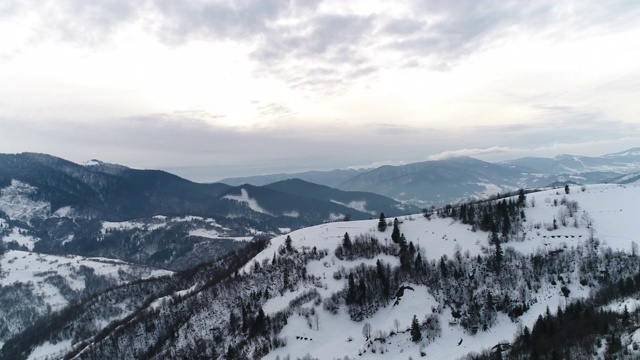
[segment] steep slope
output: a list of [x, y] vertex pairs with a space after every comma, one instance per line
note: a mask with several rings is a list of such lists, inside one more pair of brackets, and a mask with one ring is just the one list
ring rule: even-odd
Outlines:
[[269, 184], [264, 186], [265, 187], [298, 196], [312, 198], [336, 203], [359, 211], [368, 213], [375, 216], [382, 212], [390, 216], [396, 216], [409, 213], [418, 213], [420, 209], [410, 205], [404, 204], [384, 196], [369, 192], [355, 191], [343, 191], [326, 186], [316, 184], [299, 179], [290, 179]]
[[[399, 217], [397, 225], [402, 235], [396, 243], [392, 238], [393, 221], [383, 233], [378, 230], [378, 220], [326, 223], [274, 238], [242, 267], [241, 260], [225, 271], [229, 276], [203, 284], [184, 276], [173, 289], [156, 285], [164, 291], [138, 303], [134, 311], [102, 329], [91, 327], [81, 334], [77, 330], [61, 333], [60, 329], [73, 329], [78, 319], [91, 323], [104, 318], [100, 313], [76, 307], [73, 316], [57, 320], [47, 333], [29, 330], [7, 342], [1, 353], [26, 357], [35, 350], [44, 355], [47, 341], [68, 341], [64, 354], [80, 359], [101, 358], [267, 358], [322, 358], [411, 358], [450, 359], [491, 348], [500, 343], [508, 342], [524, 327], [532, 329], [539, 316], [566, 308], [570, 302], [588, 297], [592, 292], [640, 275], [637, 228], [633, 219], [640, 210], [640, 186], [595, 185], [582, 188], [552, 189], [504, 199], [449, 206], [429, 214], [430, 220], [421, 215]], [[203, 271], [200, 280], [214, 274]]]
[[447, 203], [455, 203], [472, 198], [480, 198], [520, 188], [529, 188], [544, 187], [554, 184], [572, 183], [589, 184], [602, 183], [612, 178], [640, 171], [640, 148], [633, 148], [622, 152], [595, 157], [568, 155], [559, 155], [553, 158], [528, 157], [493, 163], [484, 162], [469, 158], [454, 158], [416, 163], [399, 166], [384, 166], [374, 169], [340, 170], [291, 174], [264, 175], [222, 180], [234, 185], [245, 183], [256, 185], [263, 185], [295, 178], [343, 190], [372, 192], [421, 207], [441, 206]]
[[471, 197], [482, 197], [518, 188], [518, 181], [526, 170], [515, 166], [509, 167], [464, 157], [435, 161], [430, 161], [399, 166], [385, 166], [359, 175], [340, 185], [339, 189], [350, 190], [366, 190], [380, 194], [403, 201], [426, 205], [442, 205], [446, 203]]
[[170, 271], [156, 269], [104, 258], [86, 258], [78, 256], [59, 256], [11, 250], [0, 255], [0, 267], [2, 274], [0, 281], [0, 344], [3, 344], [6, 339], [22, 331], [34, 323], [38, 317], [46, 316], [65, 307], [72, 303], [114, 286], [121, 285], [131, 281], [171, 275]]
[[64, 207], [71, 207], [76, 213], [91, 217], [99, 217], [108, 220], [125, 220], [162, 214], [169, 215], [210, 215], [218, 211], [214, 198], [229, 187], [223, 184], [197, 184], [162, 171], [152, 170], [139, 170], [96, 162], [86, 166], [80, 165], [58, 158], [43, 154], [23, 153], [21, 154], [0, 154], [0, 188], [10, 186], [13, 180], [28, 184], [37, 189], [32, 198], [50, 203], [52, 213]]
[[[277, 190], [267, 186], [259, 187], [248, 185], [243, 185], [231, 189], [221, 194], [222, 198], [243, 204], [245, 209], [251, 209], [256, 213], [274, 217], [274, 222], [279, 218], [288, 218], [288, 222], [298, 223], [298, 227], [301, 225], [313, 223], [320, 223], [329, 221], [342, 220], [346, 214], [350, 215], [352, 219], [367, 219], [372, 217], [372, 214], [329, 201], [312, 197], [300, 196], [287, 192]], [[233, 216], [236, 214], [232, 213], [229, 215]]]
[[363, 169], [336, 169], [338, 170], [324, 171], [312, 171], [297, 173], [286, 174], [286, 173], [253, 176], [244, 177], [228, 178], [218, 181], [221, 183], [237, 186], [247, 184], [258, 186], [261, 186], [276, 182], [292, 179], [300, 179], [306, 181], [331, 187], [335, 187], [347, 180], [367, 170]]

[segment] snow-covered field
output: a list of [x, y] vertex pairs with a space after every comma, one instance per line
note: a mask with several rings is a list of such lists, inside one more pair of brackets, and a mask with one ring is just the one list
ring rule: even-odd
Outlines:
[[[503, 245], [529, 255], [537, 251], [570, 248], [585, 242], [593, 234], [605, 246], [629, 252], [639, 241], [640, 227], [635, 219], [640, 212], [640, 187], [636, 185], [590, 185], [583, 188], [572, 186], [568, 195], [562, 188], [527, 194], [526, 221], [523, 232], [519, 235], [520, 241], [512, 241]], [[408, 328], [414, 313], [420, 321], [440, 305], [424, 286], [414, 286], [415, 291], [406, 291], [399, 305], [382, 308], [372, 317], [360, 322], [351, 321], [344, 313], [333, 315], [319, 307], [314, 308], [318, 315], [317, 325], [310, 326], [304, 316], [293, 315], [280, 335], [287, 338], [287, 346], [272, 351], [265, 359], [285, 358], [288, 354], [295, 358], [308, 354], [323, 359], [361, 356], [365, 358], [420, 358], [420, 348], [411, 342]], [[531, 328], [538, 315], [544, 313], [547, 307], [553, 310], [574, 298], [588, 297], [590, 289], [576, 281], [567, 285], [571, 292], [568, 300], [563, 297], [558, 286], [549, 286], [542, 291], [536, 302], [517, 322], [513, 322], [505, 315], [499, 315], [498, 323], [485, 332], [474, 335], [466, 334], [453, 320], [447, 307], [441, 314], [442, 336], [423, 349], [429, 359], [454, 359], [465, 355], [472, 351], [479, 352], [501, 341], [512, 341], [518, 329], [526, 325]], [[332, 253], [347, 231], [352, 236], [368, 233], [377, 237], [382, 242], [390, 242], [391, 226], [382, 234], [376, 229], [378, 220], [328, 223], [288, 233], [297, 249], [309, 248], [328, 249], [330, 254], [321, 261], [312, 261], [307, 266], [307, 273], [321, 279], [321, 284], [317, 289], [323, 297], [344, 288], [346, 279], [336, 280], [331, 275], [339, 269], [357, 266], [363, 260], [349, 261], [338, 260]], [[488, 234], [480, 231], [475, 232], [467, 225], [434, 215], [430, 221], [420, 215], [398, 217], [401, 222], [400, 229], [407, 239], [424, 250], [427, 258], [435, 260], [444, 255], [451, 257], [458, 250], [471, 256], [486, 253], [488, 246]], [[389, 337], [384, 347], [385, 353], [372, 353], [370, 349], [364, 354], [365, 340], [362, 334], [363, 323], [370, 323], [374, 334], [378, 331], [391, 332], [396, 318], [400, 322], [399, 334]], [[269, 300], [264, 307], [266, 313], [273, 313], [286, 307], [291, 300], [308, 289], [300, 289]], [[255, 260], [271, 259], [285, 241], [287, 234], [272, 239], [269, 247], [256, 256]], [[577, 212], [562, 225], [561, 202], [576, 201], [578, 205]], [[397, 265], [397, 258], [381, 255], [365, 262], [374, 265], [378, 257]], [[555, 217], [559, 229], [551, 228]], [[245, 267], [245, 271], [250, 271], [253, 261]], [[638, 306], [636, 301], [628, 306]]]
[[0, 256], [0, 286], [8, 286], [17, 282], [34, 285], [33, 291], [36, 295], [41, 296], [54, 311], [66, 306], [68, 302], [62, 295], [59, 289], [45, 280], [48, 276], [59, 275], [63, 277], [70, 288], [76, 291], [82, 291], [85, 286], [85, 278], [77, 274], [78, 270], [83, 266], [93, 269], [96, 275], [112, 278], [118, 283], [122, 283], [119, 273], [123, 271], [142, 279], [172, 274], [172, 271], [154, 269], [126, 263], [121, 261], [103, 258], [87, 258], [72, 255], [60, 256], [13, 250], [9, 250]]

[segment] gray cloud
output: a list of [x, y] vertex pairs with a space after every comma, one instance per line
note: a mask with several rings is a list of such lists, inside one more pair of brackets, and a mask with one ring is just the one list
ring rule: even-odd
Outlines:
[[[440, 129], [406, 126], [394, 124], [373, 124], [358, 126], [342, 121], [328, 121], [311, 129], [305, 125], [305, 121], [294, 114], [288, 115], [295, 121], [275, 122], [276, 125], [247, 128], [233, 128], [216, 125], [212, 120], [219, 119], [219, 115], [199, 111], [146, 115], [93, 123], [79, 122], [48, 122], [44, 123], [22, 120], [0, 119], [0, 152], [34, 151], [48, 153], [79, 162], [94, 158], [138, 168], [163, 168], [197, 181], [211, 181], [227, 177], [266, 173], [302, 171], [340, 168], [382, 162], [395, 163], [424, 161], [428, 154], [477, 156], [490, 161], [525, 156], [549, 156], [564, 152], [588, 155], [596, 155], [623, 150], [636, 145], [640, 135], [640, 125], [606, 120], [596, 113], [584, 114], [565, 107], [554, 108], [542, 107], [540, 111], [555, 112], [555, 117], [529, 124], [501, 126], [478, 126], [455, 129]], [[254, 105], [278, 116], [283, 110], [277, 104], [258, 104]]]
[[416, 19], [410, 18], [395, 18], [387, 21], [380, 31], [381, 34], [392, 35], [403, 35], [401, 36], [412, 35], [423, 30], [428, 24], [428, 22], [424, 20], [421, 21]]
[[[143, 19], [146, 27], [168, 44], [179, 45], [191, 39], [224, 40], [240, 41], [255, 48], [250, 55], [256, 64], [255, 74], [280, 78], [292, 87], [334, 94], [349, 87], [355, 81], [373, 76], [382, 68], [397, 67], [427, 67], [434, 70], [448, 71], [468, 55], [492, 46], [499, 46], [500, 40], [518, 31], [528, 31], [550, 37], [575, 36], [581, 32], [623, 28], [640, 23], [640, 8], [635, 1], [620, 0], [603, 3], [599, 1], [583, 1], [569, 4], [562, 1], [457, 1], [437, 0], [406, 2], [412, 15], [408, 17], [393, 17], [385, 13], [358, 14], [333, 11], [328, 7], [319, 7], [323, 0], [243, 0], [239, 1], [153, 0], [136, 1], [122, 0], [89, 1], [79, 0], [17, 1], [7, 0], [0, 4], [0, 16], [11, 17], [33, 11], [40, 13], [41, 23], [32, 38], [58, 38], [83, 45], [96, 46], [108, 40], [111, 33], [124, 24]], [[396, 60], [381, 60], [376, 56], [381, 53], [397, 56]]]

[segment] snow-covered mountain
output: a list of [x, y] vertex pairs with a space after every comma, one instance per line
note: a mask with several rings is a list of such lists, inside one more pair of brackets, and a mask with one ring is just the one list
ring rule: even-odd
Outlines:
[[60, 256], [13, 250], [9, 250], [0, 255], [0, 304], [0, 344], [10, 337], [22, 331], [33, 324], [37, 318], [48, 315], [53, 311], [59, 311], [72, 303], [101, 291], [132, 281], [171, 275], [170, 271], [155, 269], [106, 258], [88, 258], [70, 255]]
[[[638, 255], [638, 228], [634, 219], [640, 211], [640, 187], [633, 185], [588, 185], [521, 193], [512, 197], [443, 207], [432, 212], [384, 219], [328, 223], [298, 230], [265, 242], [254, 242], [226, 258], [168, 278], [154, 279], [106, 292], [47, 319], [45, 328], [33, 327], [8, 340], [0, 353], [3, 359], [41, 358], [54, 352], [57, 357], [84, 359], [99, 358], [165, 359], [169, 358], [362, 359], [450, 359], [487, 354], [531, 358], [534, 350], [543, 359], [570, 351], [572, 358], [639, 358], [640, 262]], [[569, 333], [562, 334], [564, 346], [540, 340], [575, 323], [580, 316], [603, 317], [609, 331], [598, 327], [573, 344]], [[111, 318], [99, 309], [107, 305], [126, 310]], [[586, 323], [580, 326], [581, 333], [590, 331]], [[528, 345], [526, 354], [518, 352]]]
[[633, 148], [622, 152], [595, 157], [568, 155], [559, 155], [552, 158], [528, 157], [494, 163], [487, 162], [467, 157], [452, 158], [394, 166], [383, 166], [373, 169], [361, 169], [357, 171], [333, 171], [270, 175], [224, 179], [221, 183], [262, 185], [274, 181], [297, 178], [344, 190], [357, 191], [369, 191], [421, 207], [442, 206], [448, 203], [459, 203], [474, 198], [478, 199], [523, 188], [545, 187], [556, 184], [588, 184], [603, 183], [619, 177], [640, 171], [640, 148]]
[[[19, 154], [0, 154], [0, 219], [6, 220], [6, 228], [0, 237], [0, 248], [51, 253], [67, 253], [85, 256], [101, 256], [176, 270], [185, 269], [216, 258], [245, 245], [240, 239], [281, 234], [298, 228], [328, 221], [348, 219], [368, 219], [382, 212], [392, 215], [399, 215], [419, 210], [376, 194], [322, 189], [310, 183], [283, 188], [245, 185], [234, 187], [222, 184], [198, 184], [162, 171], [132, 169], [119, 165], [109, 164], [94, 160], [82, 165], [44, 154], [23, 153]], [[130, 224], [105, 229], [105, 223]], [[214, 232], [216, 236], [200, 236]], [[320, 192], [330, 197], [317, 196]]]

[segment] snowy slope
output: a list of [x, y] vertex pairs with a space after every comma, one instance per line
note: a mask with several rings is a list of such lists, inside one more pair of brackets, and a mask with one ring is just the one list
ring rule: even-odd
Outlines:
[[[3, 315], [0, 321], [0, 328], [4, 329], [0, 335], [0, 345], [10, 335], [17, 333], [32, 323], [34, 315], [44, 315], [61, 309], [69, 304], [73, 300], [78, 300], [82, 296], [91, 295], [84, 290], [90, 288], [119, 285], [132, 280], [171, 275], [171, 271], [155, 269], [127, 263], [117, 260], [102, 258], [88, 258], [70, 255], [60, 256], [13, 250], [9, 250], [0, 256], [0, 288], [4, 289], [0, 296], [0, 300], [4, 304], [1, 310]], [[24, 299], [30, 299], [28, 304], [13, 301], [18, 294]]]
[[60, 293], [58, 289], [44, 281], [48, 275], [60, 275], [66, 280], [70, 288], [76, 291], [81, 291], [85, 288], [84, 277], [76, 275], [78, 269], [83, 266], [93, 269], [96, 275], [112, 278], [117, 283], [125, 282], [118, 273], [123, 272], [140, 279], [169, 275], [173, 273], [171, 271], [148, 268], [111, 259], [101, 258], [87, 258], [72, 255], [60, 256], [10, 250], [0, 256], [0, 264], [2, 271], [0, 278], [0, 286], [8, 286], [16, 282], [33, 283], [36, 294], [44, 297], [53, 310], [59, 309], [68, 303]]
[[[83, 341], [72, 344], [41, 339], [31, 357], [57, 353], [59, 358], [82, 348], [85, 358], [135, 358], [153, 348], [148, 358], [227, 358], [227, 352], [250, 358], [280, 359], [309, 357], [321, 359], [418, 359], [455, 359], [480, 352], [502, 342], [510, 342], [525, 326], [531, 329], [539, 315], [564, 307], [573, 300], [585, 298], [600, 286], [601, 274], [609, 272], [613, 281], [640, 271], [640, 261], [630, 253], [637, 251], [638, 233], [635, 217], [640, 211], [640, 186], [596, 185], [584, 187], [572, 186], [568, 194], [561, 188], [526, 194], [525, 206], [517, 208], [517, 219], [525, 222], [509, 235], [509, 241], [504, 243], [504, 267], [495, 267], [497, 246], [489, 244], [490, 234], [451, 218], [433, 214], [428, 221], [422, 214], [399, 217], [399, 229], [421, 257], [428, 274], [418, 275], [419, 261], [403, 270], [402, 247], [391, 242], [392, 225], [383, 232], [377, 231], [378, 220], [329, 223], [299, 230], [274, 238], [263, 251], [263, 243], [234, 264], [241, 267], [223, 267], [226, 275], [218, 282], [208, 282], [220, 272], [203, 271], [199, 279], [184, 277], [171, 292], [149, 292], [151, 300], [124, 326], [111, 327], [104, 339], [93, 343], [98, 331], [82, 335], [70, 334], [60, 340], [80, 337]], [[342, 243], [345, 233], [349, 233], [355, 247], [359, 238], [377, 237], [380, 251], [347, 256], [334, 250]], [[401, 299], [381, 294], [384, 276], [394, 278], [391, 295], [402, 285], [409, 285]], [[350, 282], [354, 277], [367, 287], [359, 300], [348, 301]], [[410, 329], [413, 317], [421, 324], [422, 340], [413, 342]], [[637, 300], [627, 299], [610, 305], [612, 309], [637, 308]], [[215, 237], [219, 227], [194, 230], [193, 236]], [[261, 313], [271, 319], [264, 333], [256, 325]], [[624, 336], [625, 346], [633, 346], [637, 331]], [[114, 223], [105, 225], [111, 229], [134, 225]], [[366, 340], [362, 329], [369, 325], [371, 337]], [[96, 315], [86, 312], [78, 316], [90, 320]], [[372, 309], [363, 315], [352, 311]], [[514, 316], [514, 306], [524, 305]], [[387, 269], [378, 274], [379, 263]], [[60, 329], [75, 325], [62, 323]], [[286, 248], [289, 235], [292, 247]], [[611, 248], [624, 250], [612, 253]]]
[[[514, 323], [504, 313], [498, 316], [497, 323], [486, 332], [481, 331], [474, 335], [467, 334], [453, 320], [449, 309], [438, 303], [426, 287], [414, 285], [415, 292], [407, 291], [399, 305], [382, 308], [372, 317], [360, 322], [350, 321], [344, 311], [335, 316], [310, 303], [302, 306], [318, 313], [318, 325], [309, 325], [306, 317], [299, 315], [292, 316], [280, 335], [288, 339], [287, 346], [272, 351], [264, 359], [283, 358], [287, 356], [301, 357], [306, 354], [323, 359], [340, 358], [344, 356], [370, 358], [420, 358], [421, 347], [411, 342], [407, 329], [414, 314], [421, 320], [438, 310], [443, 335], [422, 349], [430, 359], [455, 359], [473, 351], [477, 352], [503, 341], [512, 341], [518, 329], [526, 325], [531, 328], [538, 315], [544, 313], [547, 307], [553, 310], [574, 298], [588, 297], [591, 288], [581, 285], [577, 278], [566, 286], [571, 290], [569, 299], [564, 298], [558, 286], [547, 284], [533, 306]], [[526, 222], [519, 241], [512, 241], [504, 245], [524, 254], [533, 254], [542, 250], [569, 249], [585, 242], [591, 234], [588, 225], [595, 230], [594, 234], [604, 246], [630, 252], [634, 242], [640, 242], [638, 235], [640, 229], [635, 219], [640, 212], [640, 186], [590, 185], [583, 188], [572, 187], [567, 195], [563, 189], [551, 189], [527, 195]], [[382, 242], [390, 242], [391, 226], [383, 234], [377, 231], [377, 220], [330, 223], [295, 231], [289, 234], [297, 249], [329, 249], [329, 255], [320, 261], [312, 261], [307, 266], [307, 273], [321, 280], [319, 286], [310, 286], [270, 299], [263, 307], [266, 313], [273, 313], [286, 307], [292, 299], [311, 288], [316, 288], [324, 298], [344, 288], [346, 279], [335, 280], [331, 275], [340, 269], [354, 267], [363, 262], [373, 265], [378, 258], [397, 265], [398, 259], [384, 254], [369, 260], [344, 261], [336, 258], [332, 253], [347, 231], [352, 236], [367, 233], [376, 236]], [[480, 231], [473, 232], [470, 226], [445, 218], [434, 217], [428, 221], [420, 215], [399, 217], [401, 230], [407, 239], [424, 250], [424, 255], [430, 260], [437, 260], [444, 255], [452, 258], [457, 250], [472, 257], [488, 252], [488, 234]], [[376, 331], [394, 332], [394, 319], [400, 322], [399, 334], [387, 337], [385, 344], [374, 342], [373, 347], [367, 347], [362, 333], [363, 323], [370, 323], [375, 336]], [[259, 262], [271, 259], [285, 241], [286, 235], [272, 239], [270, 246], [254, 258]], [[577, 201], [578, 209], [575, 215], [566, 221], [566, 226], [560, 224], [561, 212], [566, 201]], [[555, 218], [560, 225], [556, 230], [547, 230]], [[244, 268], [249, 273], [253, 261]], [[374, 355], [371, 349], [377, 346], [378, 350]]]

